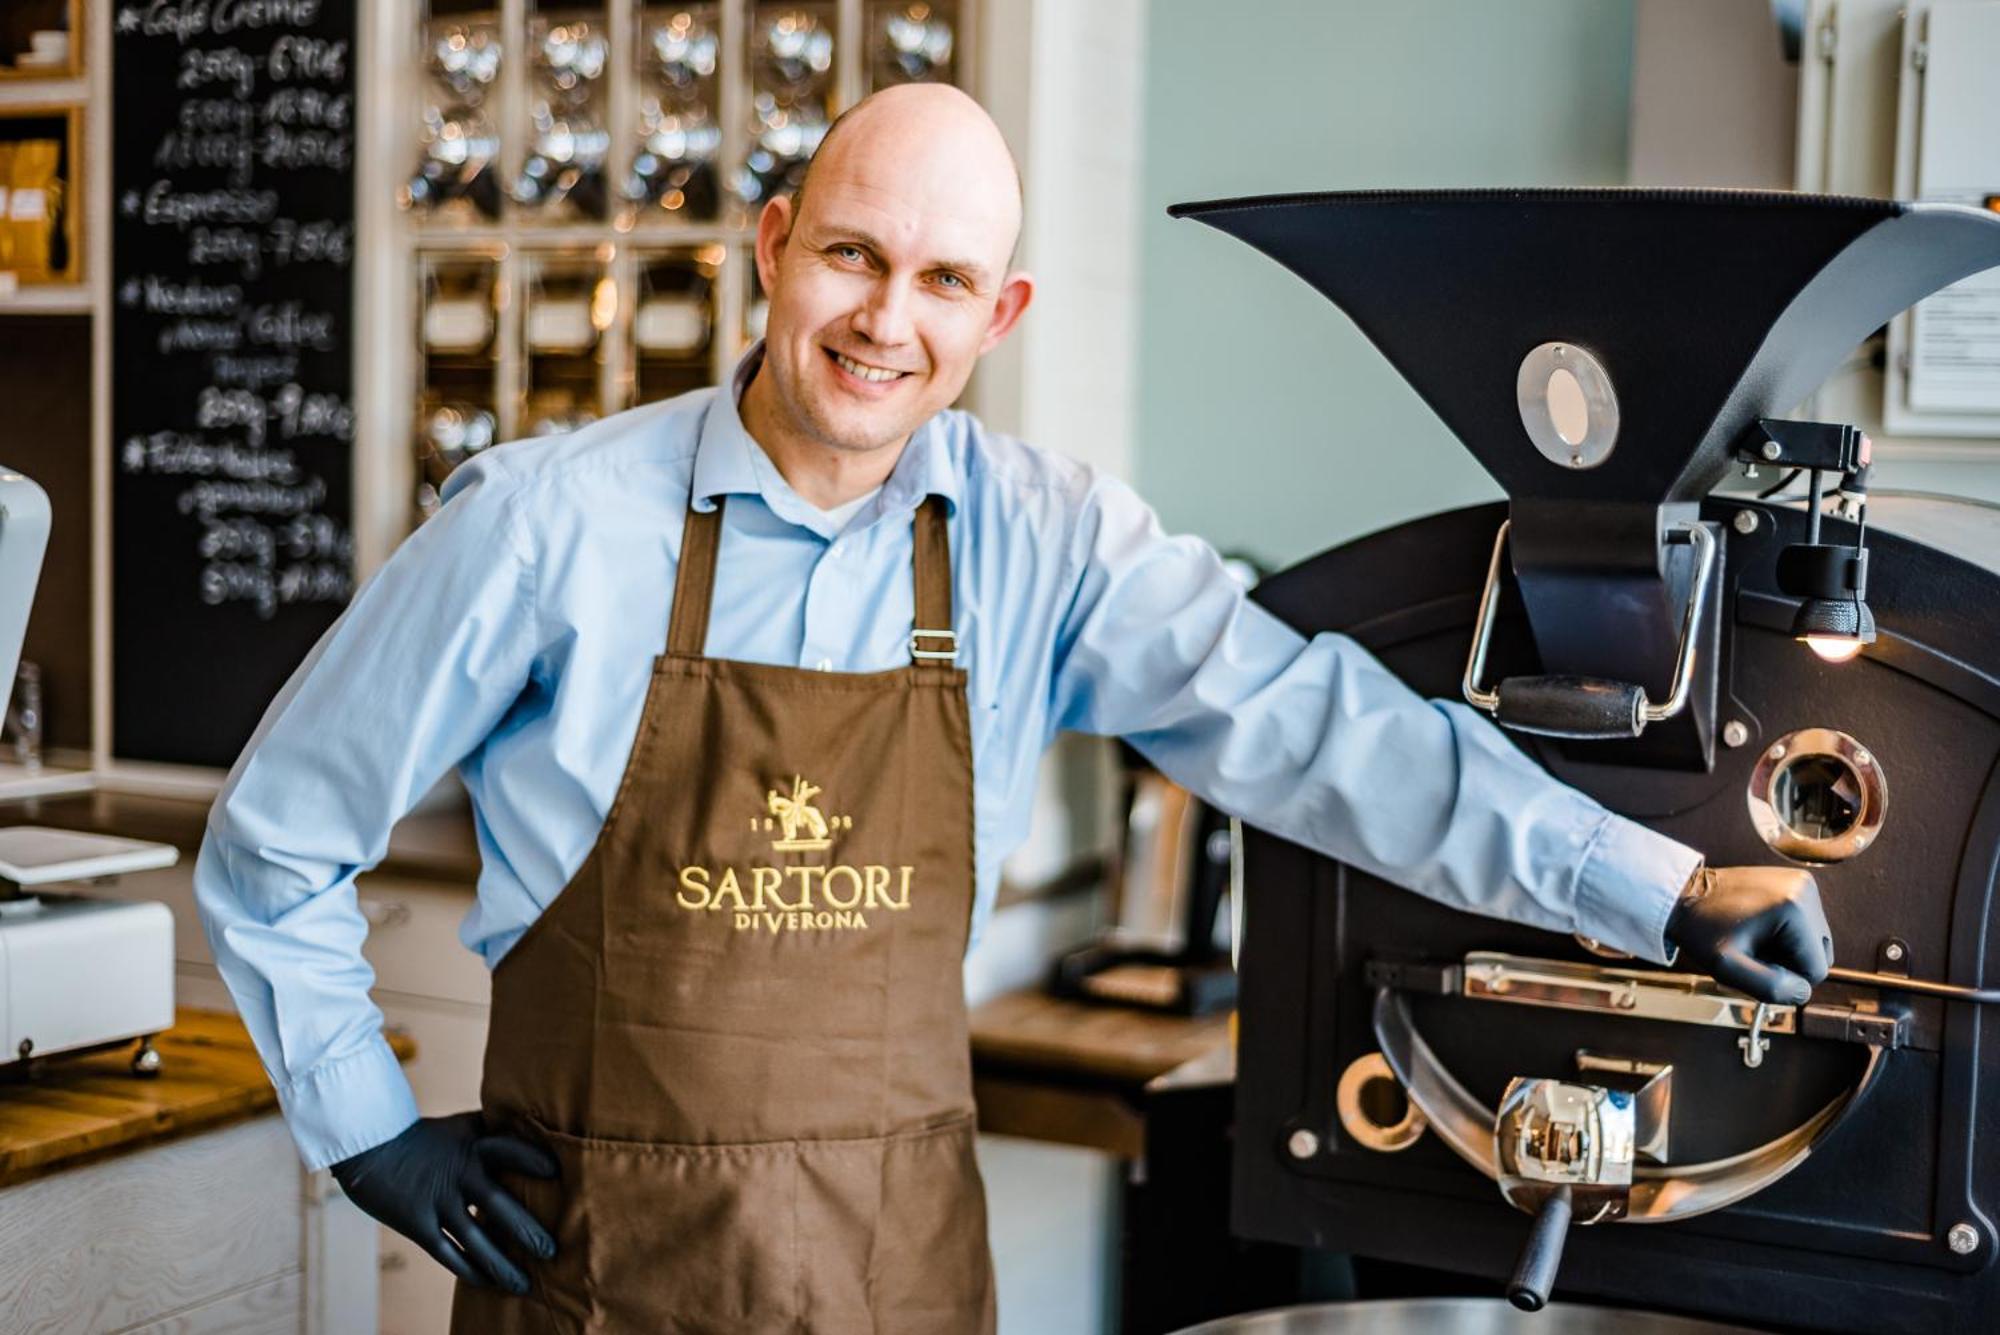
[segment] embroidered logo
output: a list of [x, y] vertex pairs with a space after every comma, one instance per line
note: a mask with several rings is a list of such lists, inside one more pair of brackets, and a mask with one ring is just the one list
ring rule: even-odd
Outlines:
[[[727, 913], [735, 931], [772, 932], [869, 929], [868, 913], [901, 912], [910, 909], [914, 865], [818, 863], [789, 860], [781, 867], [755, 859], [746, 868], [687, 865], [678, 871], [675, 902], [683, 911]], [[789, 788], [766, 787], [764, 811], [748, 818], [752, 833], [772, 836], [769, 847], [777, 854], [821, 853], [831, 849], [836, 834], [854, 828], [852, 816], [825, 813], [814, 801], [823, 790], [794, 773]]]
[[[783, 834], [771, 844], [775, 850], [787, 852], [825, 850], [831, 846], [830, 831], [840, 828], [852, 828], [852, 818], [845, 816], [826, 817], [810, 800], [823, 790], [795, 774], [789, 795], [774, 789], [767, 790], [767, 814], [761, 820], [761, 828], [767, 831], [777, 827]], [[757, 829], [759, 820], [753, 816], [751, 825]], [[806, 837], [800, 837], [801, 828], [806, 831]]]

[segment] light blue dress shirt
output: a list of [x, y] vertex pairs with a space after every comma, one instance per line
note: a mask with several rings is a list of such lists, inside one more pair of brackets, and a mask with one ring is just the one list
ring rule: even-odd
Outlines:
[[[959, 660], [969, 671], [976, 786], [976, 934], [992, 911], [1002, 857], [1025, 837], [1040, 754], [1061, 729], [1125, 736], [1169, 775], [1229, 813], [1453, 906], [1598, 940], [1661, 961], [1665, 920], [1698, 855], [1558, 783], [1467, 707], [1419, 698], [1352, 641], [1329, 633], [1307, 640], [1252, 603], [1204, 541], [1164, 534], [1150, 509], [1123, 483], [991, 431], [963, 412], [944, 411], [915, 432], [885, 485], [839, 529], [792, 490], [742, 425], [734, 395], [710, 389], [629, 411], [571, 433], [495, 447], [452, 473], [442, 506], [362, 588], [271, 705], [216, 801], [193, 875], [208, 937], [309, 1166], [324, 1166], [394, 1137], [418, 1116], [412, 1093], [380, 1031], [353, 878], [383, 858], [393, 824], [455, 765], [472, 800], [483, 870], [461, 937], [493, 966], [565, 885], [598, 834], [636, 732], [654, 655], [662, 652], [686, 505], [727, 504], [707, 647], [709, 655], [838, 672], [886, 670], [909, 661], [912, 512], [931, 493], [949, 501]], [[737, 393], [755, 367], [756, 348], [734, 377]]]

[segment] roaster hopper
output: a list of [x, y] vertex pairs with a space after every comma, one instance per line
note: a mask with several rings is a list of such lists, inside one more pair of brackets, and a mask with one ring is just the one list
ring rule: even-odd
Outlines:
[[[1910, 304], [2000, 260], [2000, 216], [1949, 206], [1737, 192], [1487, 191], [1298, 195], [1177, 206], [1279, 260], [1343, 308], [1502, 485], [1509, 501], [1426, 517], [1326, 552], [1261, 584], [1255, 598], [1302, 631], [1352, 634], [1421, 691], [1493, 712], [1531, 754], [1569, 782], [1725, 864], [1813, 865], [1845, 972], [1800, 1008], [1759, 1006], [1700, 977], [1610, 957], [1595, 944], [1450, 911], [1262, 832], [1246, 830], [1235, 1216], [1240, 1233], [1502, 1278], [1522, 1307], [1564, 1291], [1758, 1325], [1856, 1332], [2000, 1330], [2000, 993], [2000, 934], [1990, 933], [2000, 843], [2000, 512], [1968, 503], [1880, 496], [1863, 512], [1870, 444], [1849, 426], [1784, 419], [1861, 340]], [[1745, 463], [1838, 489], [1839, 511], [1709, 494]], [[1825, 630], [1867, 642], [1851, 662], [1823, 662], [1796, 637]]]

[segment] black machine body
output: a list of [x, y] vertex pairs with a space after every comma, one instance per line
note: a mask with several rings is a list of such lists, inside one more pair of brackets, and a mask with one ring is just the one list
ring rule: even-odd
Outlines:
[[[1781, 1139], [1860, 1084], [1872, 1055], [1861, 1028], [1872, 1009], [1900, 1022], [1866, 1091], [1794, 1170], [1736, 1205], [1685, 1221], [1572, 1228], [1555, 1282], [1561, 1290], [1776, 1327], [1859, 1332], [1992, 1330], [2000, 1310], [2000, 1008], [1832, 984], [1814, 995], [1839, 1037], [1774, 1032], [1757, 1067], [1744, 1064], [1747, 1029], [1501, 1003], [1444, 974], [1478, 954], [1607, 966], [1580, 942], [1453, 911], [1267, 834], [1245, 831], [1235, 1219], [1244, 1234], [1499, 1278], [1513, 1270], [1530, 1222], [1428, 1128], [1403, 1150], [1374, 1149], [1343, 1126], [1337, 1096], [1343, 1074], [1383, 1050], [1374, 1015], [1382, 992], [1399, 999], [1444, 1069], [1492, 1109], [1514, 1076], [1574, 1074], [1579, 1050], [1674, 1067], [1670, 1161], [1713, 1162]], [[1993, 533], [1985, 568], [1877, 528], [1879, 648], [1848, 664], [1821, 663], [1791, 638], [1792, 599], [1777, 590], [1776, 555], [1806, 531], [1795, 509], [1715, 499], [1702, 512], [1727, 537], [1722, 725], [1739, 743], [1719, 745], [1714, 769], [1698, 775], [1572, 760], [1558, 741], [1522, 734], [1522, 744], [1565, 780], [1726, 864], [1776, 862], [1750, 811], [1760, 765], [1782, 740], [1823, 728], [1858, 740], [1886, 780], [1892, 803], [1871, 846], [1843, 862], [1815, 865], [1840, 963], [1969, 983], [2000, 978], [2000, 941], [1990, 929], [2000, 865], [2000, 515], [1955, 505]], [[1264, 582], [1255, 597], [1302, 632], [1337, 629], [1355, 636], [1421, 692], [1454, 696], [1499, 504], [1441, 514], [1331, 551]], [[1496, 653], [1534, 666], [1525, 613], [1515, 603], [1501, 613]], [[1393, 1126], [1407, 1097], [1399, 1094], [1375, 1120]]]
[[[1761, 1006], [1700, 976], [1616, 958], [1594, 943], [1457, 912], [1251, 827], [1244, 836], [1234, 1223], [1242, 1234], [1505, 1279], [1518, 1306], [1536, 1307], [1556, 1290], [1773, 1329], [1868, 1332], [2000, 1330], [2000, 935], [1990, 930], [2000, 878], [2000, 512], [1968, 502], [1867, 495], [1870, 442], [1851, 427], [1786, 417], [1852, 346], [1914, 300], [2000, 261], [2000, 218], [1967, 209], [1733, 192], [1483, 191], [1284, 196], [1176, 208], [1262, 248], [1340, 305], [1503, 485], [1508, 501], [1420, 519], [1326, 552], [1263, 582], [1253, 597], [1299, 631], [1351, 634], [1423, 694], [1484, 710], [1556, 776], [1726, 866], [1809, 866], [1817, 876], [1841, 969], [1801, 1007]], [[1806, 505], [1711, 494], [1745, 461], [1810, 473]], [[1822, 517], [1822, 476], [1835, 479], [1840, 509]]]

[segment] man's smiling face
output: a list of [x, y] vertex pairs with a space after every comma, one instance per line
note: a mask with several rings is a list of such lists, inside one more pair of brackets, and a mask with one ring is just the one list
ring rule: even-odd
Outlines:
[[1001, 339], [1027, 304], [1030, 280], [1006, 270], [1020, 222], [1019, 188], [1005, 145], [977, 105], [953, 89], [910, 87], [860, 105], [823, 144], [799, 201], [774, 200], [760, 219], [757, 258], [770, 301], [763, 375], [770, 376], [783, 429], [827, 448], [867, 452], [904, 441], [917, 426], [959, 397], [979, 356]]

